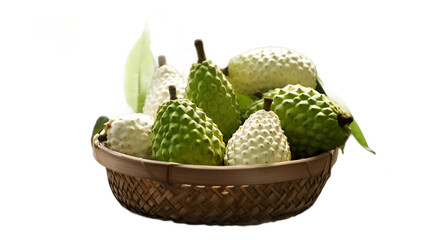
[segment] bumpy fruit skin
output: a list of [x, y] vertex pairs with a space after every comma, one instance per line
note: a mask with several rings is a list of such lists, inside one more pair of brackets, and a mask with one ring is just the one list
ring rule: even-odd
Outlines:
[[160, 105], [155, 122], [152, 129], [152, 149], [153, 155], [156, 160], [188, 164], [207, 165], [221, 165], [223, 159], [225, 147], [222, 134], [215, 123], [199, 108], [193, 103], [186, 99], [169, 100]]
[[[264, 94], [264, 97], [270, 97], [274, 99], [270, 109], [279, 116], [282, 128], [288, 138], [292, 154], [292, 159], [304, 158], [316, 155], [344, 145], [350, 134], [351, 130], [349, 125], [339, 126], [338, 119], [338, 115], [348, 115], [345, 111], [340, 108], [336, 103], [330, 100], [327, 96], [316, 91], [316, 90], [298, 85], [288, 85], [285, 87], [272, 90]], [[248, 108], [245, 117], [258, 110], [263, 108], [263, 99], [253, 102]]]
[[237, 131], [228, 142], [225, 155], [225, 165], [246, 165], [271, 163], [291, 160], [291, 154], [287, 139], [280, 125], [280, 121], [277, 115], [271, 111], [259, 110], [251, 115]]
[[126, 154], [139, 157], [152, 159], [151, 148], [151, 130], [154, 120], [153, 118], [147, 115], [139, 113], [133, 113], [113, 119], [106, 123], [104, 129], [107, 136], [106, 145], [111, 149]]
[[316, 79], [317, 73], [315, 65], [305, 56], [293, 50], [281, 47], [265, 47], [251, 50], [238, 55], [230, 59], [228, 66], [228, 79], [236, 92], [253, 98], [253, 93], [257, 90], [264, 92], [276, 88], [281, 88], [289, 84], [299, 84], [303, 86], [314, 88], [316, 87]]
[[143, 113], [148, 115], [156, 119], [156, 113], [159, 105], [166, 100], [169, 100], [169, 95], [168, 86], [173, 84], [176, 88], [176, 93], [178, 98], [183, 98], [185, 91], [186, 83], [185, 81], [175, 68], [169, 65], [163, 65], [155, 70], [152, 79], [150, 86], [147, 93], [145, 103], [143, 107]]
[[185, 92], [185, 97], [202, 109], [218, 126], [224, 136], [224, 141], [226, 142], [238, 128], [241, 124], [241, 114], [237, 98], [234, 91], [225, 76], [219, 68], [209, 60], [201, 63], [194, 63], [191, 68]]

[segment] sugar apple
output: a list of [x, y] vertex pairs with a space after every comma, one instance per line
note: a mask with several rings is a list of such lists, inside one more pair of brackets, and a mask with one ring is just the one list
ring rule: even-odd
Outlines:
[[177, 99], [174, 86], [170, 86], [171, 100], [165, 102], [160, 105], [152, 130], [152, 149], [153, 155], [156, 160], [189, 164], [208, 165], [221, 165], [223, 160], [225, 145], [223, 141], [223, 136], [215, 123], [205, 114], [203, 110], [187, 99]]
[[195, 43], [198, 55], [198, 62], [193, 64], [191, 68], [185, 92], [185, 97], [202, 109], [218, 126], [224, 136], [224, 141], [226, 142], [238, 128], [241, 124], [241, 114], [237, 98], [234, 91], [219, 67], [211, 61], [206, 59], [203, 47], [203, 44], [201, 40], [196, 40]]
[[159, 68], [156, 69], [153, 75], [151, 83], [147, 93], [145, 103], [142, 110], [143, 113], [156, 118], [156, 113], [159, 106], [164, 101], [169, 99], [169, 95], [168, 88], [169, 85], [176, 85], [177, 97], [183, 99], [185, 90], [186, 83], [185, 81], [175, 68], [169, 65], [166, 65], [166, 60], [164, 56], [159, 56]]
[[225, 71], [227, 73], [229, 82], [231, 83], [235, 91], [252, 98], [252, 94], [257, 90], [265, 92], [271, 89], [284, 87], [288, 84], [299, 84], [303, 86], [314, 88], [316, 87], [316, 78], [317, 74], [315, 65], [304, 55], [293, 50], [282, 47], [264, 47], [248, 51], [231, 58]]
[[151, 116], [139, 113], [132, 113], [134, 114], [129, 114], [112, 119], [104, 124], [104, 130], [107, 138], [106, 145], [111, 149], [126, 154], [138, 157], [147, 158], [152, 158], [151, 149], [151, 130], [154, 120]]
[[[263, 97], [270, 97], [274, 99], [271, 109], [279, 116], [282, 128], [288, 138], [293, 159], [303, 158], [313, 156], [330, 150], [334, 148], [343, 146], [350, 135], [351, 129], [349, 125], [353, 121], [353, 117], [349, 115], [334, 102], [329, 99], [326, 95], [322, 94], [311, 88], [305, 87], [298, 85], [288, 85], [283, 88], [279, 88], [266, 92]], [[263, 98], [250, 104], [245, 114], [245, 118], [258, 110], [263, 108]]]
[[224, 159], [225, 165], [247, 165], [256, 164], [271, 163], [291, 160], [291, 154], [287, 139], [281, 127], [279, 118], [274, 112], [270, 111], [270, 106], [273, 99], [271, 98], [265, 98], [264, 110], [259, 110], [249, 116], [249, 117], [239, 128], [228, 142]]

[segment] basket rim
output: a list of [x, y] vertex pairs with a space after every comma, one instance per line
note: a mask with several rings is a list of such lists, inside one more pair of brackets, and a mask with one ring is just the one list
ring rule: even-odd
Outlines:
[[98, 135], [96, 135], [92, 144], [94, 158], [102, 165], [108, 169], [128, 175], [136, 177], [174, 184], [205, 185], [219, 186], [238, 185], [264, 184], [289, 181], [313, 177], [328, 173], [337, 160], [338, 152], [338, 148], [333, 149], [319, 155], [307, 158], [283, 162], [253, 165], [227, 166], [219, 166], [195, 165], [160, 161], [142, 158], [129, 155], [114, 151], [108, 148], [98, 139]]

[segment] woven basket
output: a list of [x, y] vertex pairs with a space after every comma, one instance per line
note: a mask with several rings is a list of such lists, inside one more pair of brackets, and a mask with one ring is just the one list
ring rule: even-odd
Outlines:
[[92, 148], [95, 159], [107, 169], [107, 174], [110, 187], [114, 195], [121, 205], [132, 212], [145, 216], [189, 224], [226, 225], [243, 225], [258, 224], [292, 217], [308, 209], [316, 200], [330, 175], [330, 171], [338, 156], [338, 148], [314, 157], [286, 162], [247, 166], [206, 166], [182, 164], [143, 159], [119, 153], [106, 148], [96, 137]]

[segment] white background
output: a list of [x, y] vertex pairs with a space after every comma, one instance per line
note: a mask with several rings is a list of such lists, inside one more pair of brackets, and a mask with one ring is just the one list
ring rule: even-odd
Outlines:
[[[214, 1], [210, 3], [195, 1], [4, 1], [0, 2], [0, 222], [0, 239], [259, 239], [263, 238], [318, 239], [428, 239], [428, 170], [429, 166], [428, 113], [428, 8], [424, 1], [296, 1], [259, 1]], [[166, 54], [169, 62], [185, 74], [196, 57], [192, 40], [200, 38], [204, 39], [207, 57], [224, 67], [230, 57], [254, 47], [277, 45], [292, 48], [307, 55], [316, 65], [320, 77], [347, 102], [371, 146], [378, 154], [373, 155], [361, 148], [352, 137], [348, 142], [344, 154], [340, 155], [331, 177], [314, 206], [300, 215], [286, 220], [254, 226], [242, 227], [194, 226], [145, 218], [128, 212], [117, 203], [109, 188], [105, 169], [94, 160], [89, 140], [93, 125], [99, 115], [114, 116], [131, 112], [125, 101], [123, 90], [124, 65], [129, 51], [143, 30], [146, 20], [150, 26], [153, 55]]]

